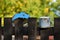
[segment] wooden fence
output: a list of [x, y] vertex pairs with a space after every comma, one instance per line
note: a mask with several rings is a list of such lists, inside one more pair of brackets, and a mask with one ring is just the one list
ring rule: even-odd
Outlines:
[[[1, 36], [3, 34], [4, 35], [4, 40], [12, 40], [12, 35], [15, 35], [15, 40], [23, 40], [23, 30], [22, 29], [23, 29], [23, 22], [24, 22], [24, 20], [26, 20], [26, 19], [17, 19], [17, 20], [15, 20], [14, 22], [12, 22], [11, 18], [4, 18], [4, 26], [3, 29], [0, 28], [1, 29], [0, 31], [2, 32], [0, 32], [1, 34], [0, 34], [0, 39], [1, 39]], [[27, 29], [28, 31], [27, 31], [28, 32], [28, 35], [29, 37], [28, 37], [29, 40], [36, 40], [36, 23], [38, 23], [36, 22], [36, 18], [30, 18], [27, 21], [28, 22], [28, 28]], [[15, 25], [13, 28], [12, 23], [14, 23]], [[1, 22], [0, 23], [1, 24]], [[1, 20], [0, 21], [1, 21]], [[0, 25], [1, 26], [1, 25]], [[2, 31], [1, 30], [2, 30]]]
[[[11, 18], [4, 18], [4, 27], [1, 27], [1, 18], [0, 18], [0, 40], [1, 40], [1, 35], [4, 35], [4, 40], [12, 40], [12, 35], [15, 35], [15, 40], [23, 40], [23, 35], [24, 33], [23, 32], [24, 32], [24, 30], [22, 30], [24, 27], [23, 27], [24, 20], [26, 20], [26, 19], [18, 19], [13, 22], [12, 22]], [[29, 19], [27, 19], [28, 27], [27, 27], [28, 40], [36, 40], [37, 31], [38, 29], [36, 25], [37, 25], [37, 21], [36, 21], [37, 19], [36, 18], [29, 18]], [[52, 34], [54, 33], [54, 35], [55, 37], [54, 38], [57, 39], [57, 37], [59, 38], [60, 37], [60, 33], [59, 33], [60, 31], [58, 31], [58, 30], [60, 30], [60, 27], [59, 27], [60, 25], [57, 24], [60, 24], [60, 18], [55, 18], [54, 22], [55, 22], [55, 27], [52, 30], [54, 29], [54, 32], [52, 31], [53, 32]], [[15, 25], [13, 28], [12, 23], [14, 23]], [[56, 35], [59, 35], [59, 36], [56, 36]], [[39, 31], [40, 31], [40, 28]], [[57, 26], [58, 26], [58, 27]], [[57, 28], [56, 28], [57, 27]], [[58, 27], [59, 27], [59, 28]], [[57, 30], [57, 31], [56, 31]], [[57, 32], [58, 31], [58, 32]], [[39, 33], [39, 32], [38, 32]], [[57, 32], [57, 33], [56, 32]]]

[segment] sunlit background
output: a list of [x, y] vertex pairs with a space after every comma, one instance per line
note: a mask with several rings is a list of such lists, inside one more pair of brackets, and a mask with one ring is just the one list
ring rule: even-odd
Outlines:
[[[42, 16], [49, 16], [51, 19], [51, 25], [53, 28], [54, 24], [54, 17], [58, 17], [60, 16], [55, 14], [55, 13], [58, 9], [60, 11], [59, 6], [60, 8], [60, 0], [0, 0], [0, 18], [2, 18], [1, 21], [2, 19], [1, 24], [3, 27], [4, 23], [4, 17], [10, 17], [8, 18], [15, 16], [13, 15], [22, 11], [23, 11], [30, 15], [30, 17], [34, 17], [39, 18]], [[58, 12], [57, 11], [57, 13], [58, 13]], [[59, 12], [59, 13], [60, 13], [60, 12]]]

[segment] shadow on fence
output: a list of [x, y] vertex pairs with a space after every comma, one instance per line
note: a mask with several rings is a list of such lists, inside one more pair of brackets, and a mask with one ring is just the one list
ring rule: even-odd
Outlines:
[[[23, 27], [23, 25], [24, 21], [23, 23], [24, 19], [18, 19], [13, 22], [14, 24], [15, 22], [15, 26], [13, 28], [11, 18], [5, 18], [4, 23], [4, 27], [1, 27], [1, 17], [0, 19], [0, 40], [1, 40], [1, 35], [4, 35], [4, 40], [12, 40], [12, 35], [15, 35], [15, 40], [21, 40], [19, 39], [23, 40], [23, 35], [28, 35], [28, 37], [29, 35], [28, 40], [36, 40], [36, 34], [39, 35], [40, 35], [40, 30], [42, 29], [36, 26], [37, 22], [36, 23], [36, 18], [31, 18], [27, 20], [28, 24], [28, 27]], [[55, 27], [54, 28], [50, 28], [50, 34], [55, 36], [55, 38], [54, 36], [55, 40], [57, 39], [57, 40], [60, 39], [59, 36], [60, 38], [60, 26], [59, 28], [60, 24], [60, 18], [55, 18], [54, 23], [55, 21], [55, 26], [54, 24]], [[56, 38], [58, 37], [58, 39]], [[25, 18], [25, 20], [26, 20], [26, 19]], [[53, 32], [53, 30], [54, 30], [54, 31]], [[57, 36], [56, 36], [56, 35], [57, 35]]]

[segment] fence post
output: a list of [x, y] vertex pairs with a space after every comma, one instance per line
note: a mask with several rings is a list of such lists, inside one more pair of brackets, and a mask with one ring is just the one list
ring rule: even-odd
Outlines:
[[54, 40], [60, 40], [60, 18], [54, 18]]
[[37, 21], [36, 18], [29, 18], [28, 21], [28, 40], [36, 40], [36, 31], [37, 27], [36, 26], [37, 22], [35, 21]]
[[0, 40], [1, 40], [2, 31], [1, 28], [1, 17], [0, 19]]
[[50, 30], [51, 26], [50, 25], [50, 17], [40, 17], [39, 19], [39, 23], [40, 29], [41, 27], [40, 34], [41, 40], [49, 40]]
[[3, 31], [4, 36], [4, 40], [12, 40], [12, 23], [11, 18], [4, 18], [4, 31], [3, 29], [4, 33]]
[[23, 25], [23, 19], [21, 18], [19, 18], [14, 21], [15, 27], [15, 40], [23, 40], [23, 33], [22, 29]]

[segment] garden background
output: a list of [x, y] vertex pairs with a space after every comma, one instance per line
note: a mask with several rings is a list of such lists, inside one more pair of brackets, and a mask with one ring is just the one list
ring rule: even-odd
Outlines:
[[[60, 6], [60, 0], [0, 0], [0, 18], [2, 18], [1, 21], [2, 19], [1, 24], [3, 27], [4, 25], [4, 20], [5, 16], [7, 18], [13, 17], [15, 14], [20, 12], [23, 11], [30, 15], [30, 17], [40, 18], [42, 16], [49, 16], [51, 19], [51, 27], [55, 26], [54, 25], [54, 18], [59, 17], [55, 14], [54, 9], [55, 10], [60, 10], [60, 9], [57, 8]], [[51, 10], [53, 7], [54, 10]]]

